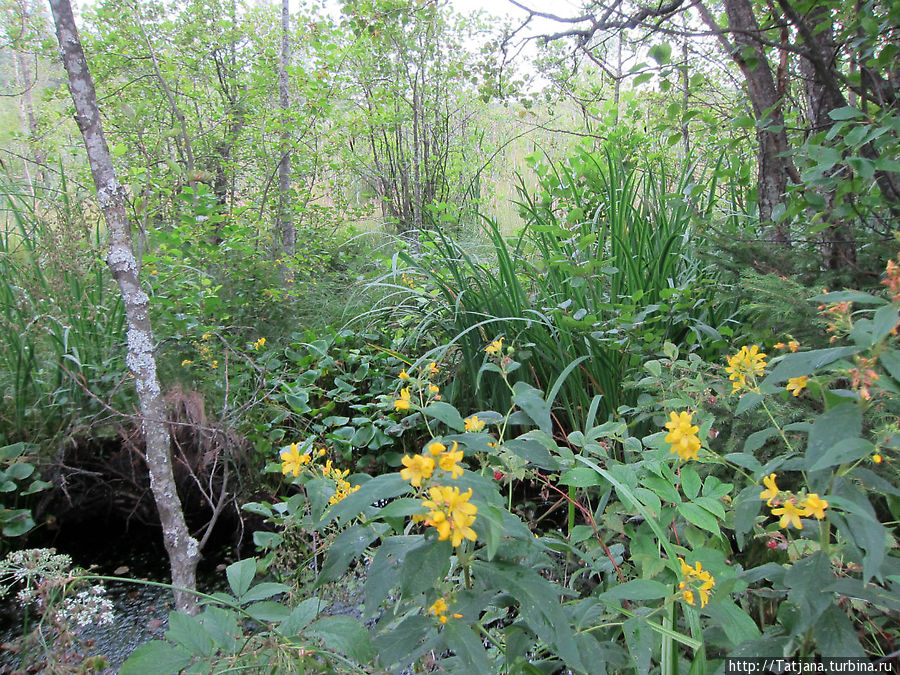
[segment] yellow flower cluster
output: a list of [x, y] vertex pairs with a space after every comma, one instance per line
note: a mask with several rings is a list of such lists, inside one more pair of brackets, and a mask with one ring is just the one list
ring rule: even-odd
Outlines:
[[486, 424], [484, 420], [479, 419], [477, 415], [472, 416], [464, 420], [465, 430], [467, 432], [479, 432], [483, 430]]
[[[733, 386], [732, 393], [742, 390], [748, 390], [755, 386], [756, 377], [763, 373], [766, 365], [765, 360], [766, 354], [760, 352], [758, 346], [754, 345], [749, 348], [745, 346], [736, 354], [727, 358], [728, 365], [726, 369]], [[751, 382], [748, 384], [748, 377]]]
[[792, 353], [796, 353], [800, 347], [800, 343], [794, 339], [790, 339], [787, 344], [780, 342], [776, 343], [772, 348], [779, 349], [783, 349], [788, 348]]
[[802, 391], [807, 386], [808, 376], [799, 376], [797, 377], [789, 378], [786, 388], [787, 391], [792, 393], [794, 397], [798, 397]]
[[707, 571], [702, 569], [702, 565], [698, 560], [693, 568], [685, 562], [683, 558], [678, 558], [681, 565], [682, 580], [679, 584], [679, 589], [685, 601], [689, 604], [695, 606], [695, 593], [699, 595], [701, 608], [707, 606], [710, 596], [710, 591], [715, 585], [715, 578]]
[[359, 485], [354, 486], [345, 478], [349, 474], [349, 470], [340, 470], [332, 466], [332, 462], [329, 458], [324, 466], [319, 467], [324, 477], [332, 479], [335, 482], [336, 490], [329, 500], [329, 505], [336, 504], [355, 492], [360, 489]]
[[412, 388], [414, 385], [418, 393], [418, 403], [424, 406], [431, 400], [441, 400], [440, 388], [428, 380], [440, 372], [435, 362], [431, 362], [424, 370], [424, 378], [412, 378], [405, 369], [400, 372], [397, 378], [408, 385], [400, 389], [398, 397], [394, 401], [394, 410], [399, 411], [408, 411], [417, 403], [413, 398]]
[[[435, 527], [440, 541], [450, 539], [452, 546], [459, 547], [464, 539], [475, 541], [477, 536], [471, 526], [476, 520], [477, 507], [469, 502], [473, 490], [461, 493], [458, 487], [448, 487], [437, 483], [432, 485], [426, 485], [428, 499], [423, 499], [422, 503], [429, 513], [423, 516], [414, 516], [414, 521], [424, 521], [425, 525]], [[422, 488], [424, 482], [431, 482], [436, 473], [442, 479], [455, 480], [464, 474], [464, 470], [460, 463], [463, 458], [463, 451], [458, 449], [458, 443], [454, 441], [452, 448], [448, 449], [444, 443], [435, 440], [428, 444], [424, 452], [415, 456], [406, 455], [401, 460], [404, 467], [400, 473], [403, 479], [409, 481], [413, 487]]]
[[698, 451], [701, 446], [701, 442], [697, 434], [700, 428], [692, 423], [693, 412], [683, 411], [679, 413], [670, 412], [670, 421], [666, 423], [665, 428], [669, 431], [664, 440], [671, 445], [670, 453], [677, 453], [682, 460], [698, 459]]
[[253, 344], [254, 350], [258, 351], [261, 348], [266, 344], [266, 339], [265, 337], [261, 337], [254, 341]]
[[824, 511], [829, 505], [827, 501], [820, 498], [817, 493], [810, 493], [806, 496], [798, 495], [780, 490], [776, 483], [777, 474], [773, 473], [763, 479], [763, 483], [766, 489], [760, 493], [760, 499], [765, 500], [773, 515], [780, 517], [779, 527], [786, 530], [789, 526], [799, 529], [803, 529], [801, 517], [814, 517], [821, 520], [825, 517]]
[[[439, 598], [429, 607], [428, 612], [436, 617], [442, 625], [447, 623], [446, 613], [449, 607], [445, 598]], [[452, 614], [453, 618], [462, 618], [462, 614], [456, 613]]]

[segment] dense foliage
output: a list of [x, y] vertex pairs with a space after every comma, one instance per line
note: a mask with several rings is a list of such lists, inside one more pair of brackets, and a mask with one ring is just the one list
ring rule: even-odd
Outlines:
[[[660, 5], [584, 2], [585, 21], [567, 23], [523, 66], [516, 25], [454, 13], [444, 2], [347, 0], [333, 12], [304, 4], [285, 21], [270, 3], [150, 0], [132, 5], [103, 1], [84, 8], [79, 22], [116, 170], [127, 190], [134, 249], [154, 328], [153, 353], [165, 396], [178, 489], [191, 530], [207, 556], [225, 560], [223, 584], [197, 592], [198, 613], [171, 612], [165, 633], [135, 650], [120, 672], [656, 672], [717, 673], [727, 657], [858, 657], [895, 665], [900, 637], [900, 559], [895, 531], [900, 515], [900, 255], [896, 6], [880, 2], [726, 1]], [[44, 546], [74, 513], [159, 524], [149, 490], [125, 309], [103, 262], [108, 238], [55, 53], [50, 17], [29, 1], [2, 4], [3, 160], [0, 231], [0, 505], [0, 588], [25, 611], [21, 638], [8, 645], [18, 668], [98, 673], [109, 665], [82, 634], [84, 625], [116, 621], [102, 573]], [[280, 38], [292, 47], [279, 83]], [[290, 156], [287, 188], [275, 177]], [[278, 103], [286, 81], [290, 106]]]

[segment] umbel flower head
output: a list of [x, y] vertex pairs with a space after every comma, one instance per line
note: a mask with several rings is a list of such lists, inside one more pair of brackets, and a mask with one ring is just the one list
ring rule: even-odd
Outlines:
[[693, 412], [683, 411], [679, 413], [674, 412], [670, 413], [670, 421], [666, 423], [665, 428], [670, 431], [665, 438], [666, 442], [671, 444], [670, 453], [676, 453], [684, 460], [697, 459], [701, 443], [697, 434], [700, 428], [692, 423]]
[[[751, 388], [756, 377], [764, 372], [766, 364], [765, 362], [766, 354], [760, 352], [757, 344], [749, 348], [745, 346], [736, 354], [727, 358], [728, 365], [726, 369], [733, 386], [732, 393], [745, 389]], [[751, 383], [747, 384], [749, 379]]]

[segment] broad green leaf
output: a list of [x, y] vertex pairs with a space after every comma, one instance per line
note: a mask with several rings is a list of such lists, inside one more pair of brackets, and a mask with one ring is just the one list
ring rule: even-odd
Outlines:
[[317, 525], [317, 529], [322, 529], [338, 518], [344, 521], [357, 516], [368, 506], [380, 499], [389, 499], [409, 492], [410, 488], [409, 483], [404, 480], [397, 471], [383, 474], [361, 484], [360, 489], [348, 496], [326, 511], [322, 519]]
[[225, 653], [230, 654], [234, 653], [238, 650], [242, 636], [237, 620], [237, 616], [234, 611], [216, 607], [209, 607], [197, 617], [199, 622], [215, 642]]
[[288, 637], [293, 637], [299, 635], [315, 618], [325, 607], [326, 603], [318, 598], [308, 598], [295, 607], [288, 618], [282, 621], [279, 627], [279, 632]]
[[464, 431], [465, 427], [464, 420], [454, 406], [442, 401], [435, 401], [428, 404], [422, 411], [427, 416], [436, 419], [455, 431], [460, 432]]
[[388, 628], [377, 632], [374, 641], [374, 645], [379, 665], [386, 667], [401, 663], [405, 666], [414, 661], [435, 643], [437, 636], [434, 626], [434, 621], [419, 614], [414, 614], [406, 617], [398, 626], [389, 624]]
[[882, 305], [887, 302], [884, 298], [859, 291], [852, 290], [822, 294], [809, 298], [810, 302], [829, 304], [843, 302], [851, 302], [856, 304], [877, 305]]
[[407, 551], [402, 564], [401, 586], [404, 595], [420, 593], [431, 589], [437, 581], [443, 578], [449, 569], [450, 564], [451, 548], [449, 540], [440, 541], [436, 538], [424, 539], [421, 544]]
[[728, 639], [734, 646], [750, 640], [758, 639], [761, 635], [759, 630], [752, 618], [736, 605], [728, 596], [721, 598], [716, 598], [699, 611], [709, 617], [723, 629]]
[[271, 601], [263, 601], [251, 605], [245, 609], [252, 618], [261, 623], [275, 623], [283, 621], [290, 617], [291, 611], [289, 608], [277, 602]]
[[817, 645], [816, 654], [824, 657], [865, 657], [866, 653], [857, 639], [857, 629], [842, 609], [835, 605], [830, 605], [812, 626], [812, 635]]
[[391, 590], [400, 584], [404, 560], [407, 552], [420, 545], [424, 538], [422, 535], [398, 535], [385, 538], [379, 547], [368, 569], [365, 585], [365, 606], [364, 617], [374, 616], [382, 602], [387, 598]]
[[875, 446], [870, 442], [862, 438], [856, 437], [842, 440], [828, 448], [813, 464], [808, 470], [815, 471], [842, 464], [855, 461], [863, 457], [873, 454], [875, 450]]
[[756, 407], [761, 403], [764, 397], [763, 395], [755, 392], [749, 392], [742, 395], [735, 410], [735, 415], [739, 415]]
[[670, 586], [651, 579], [636, 579], [622, 584], [618, 584], [614, 586], [609, 590], [597, 596], [604, 600], [650, 600], [664, 598], [672, 594], [672, 590]]
[[7, 477], [14, 480], [24, 480], [33, 474], [35, 469], [34, 466], [26, 462], [16, 462], [9, 466], [5, 471]]
[[623, 631], [627, 648], [632, 658], [635, 672], [641, 675], [649, 675], [656, 638], [653, 632], [642, 618], [630, 618], [623, 623]]
[[721, 536], [718, 521], [709, 511], [694, 503], [682, 503], [677, 506], [678, 511], [688, 522], [709, 532], [717, 536]]
[[812, 467], [819, 463], [830, 449], [841, 442], [860, 438], [862, 430], [862, 408], [854, 402], [847, 402], [836, 406], [826, 411], [815, 420], [810, 431], [805, 456], [807, 467]]
[[119, 670], [120, 675], [146, 675], [150, 673], [161, 675], [174, 675], [189, 666], [192, 660], [192, 654], [183, 647], [171, 645], [161, 640], [153, 640], [137, 648]]
[[822, 367], [842, 358], [859, 352], [861, 348], [856, 346], [844, 346], [789, 354], [785, 355], [764, 380], [763, 384], [774, 384], [785, 381], [791, 378], [812, 374]]
[[874, 314], [872, 321], [873, 325], [870, 345], [876, 344], [884, 338], [897, 326], [900, 321], [900, 313], [894, 305], [886, 305], [879, 308]]
[[701, 480], [696, 471], [688, 466], [682, 467], [681, 474], [682, 488], [687, 498], [692, 501], [696, 499], [700, 492], [701, 486]]
[[561, 475], [558, 481], [559, 485], [564, 485], [576, 487], [590, 487], [602, 485], [604, 482], [597, 472], [587, 467], [577, 467], [567, 471]]
[[381, 508], [380, 515], [383, 518], [405, 517], [423, 513], [424, 508], [421, 500], [417, 499], [404, 497], [392, 501]]
[[286, 584], [267, 582], [263, 582], [252, 587], [242, 596], [239, 599], [242, 604], [245, 603], [260, 601], [281, 593], [289, 593], [291, 589]]
[[256, 558], [248, 558], [232, 564], [226, 568], [226, 574], [229, 585], [234, 595], [239, 597], [246, 593], [250, 586], [256, 574], [257, 568]]
[[895, 381], [900, 385], [900, 352], [893, 349], [885, 349], [879, 356], [879, 362]]
[[834, 579], [828, 557], [821, 550], [794, 563], [786, 572], [784, 578], [784, 584], [790, 588], [788, 598], [799, 611], [799, 622], [794, 628], [793, 633], [798, 634], [803, 632], [817, 621], [820, 616], [833, 602], [833, 595], [829, 593], [822, 593], [821, 589], [829, 585]]
[[489, 673], [493, 671], [485, 653], [485, 648], [481, 640], [464, 620], [450, 618], [443, 628], [442, 634], [448, 648], [454, 652], [468, 673]]
[[844, 107], [838, 108], [831, 110], [828, 114], [831, 119], [838, 121], [858, 118], [863, 117], [863, 113], [857, 108], [850, 106], [846, 106]]
[[504, 442], [503, 447], [509, 450], [530, 463], [538, 467], [549, 470], [554, 471], [559, 469], [559, 462], [554, 458], [550, 454], [546, 447], [537, 441], [519, 437], [521, 438], [512, 439]]
[[320, 619], [310, 625], [306, 632], [309, 635], [321, 639], [325, 647], [339, 654], [345, 654], [360, 663], [369, 663], [374, 655], [368, 632], [362, 624], [354, 618], [347, 616], [328, 616]]
[[745, 441], [743, 449], [744, 453], [752, 453], [763, 446], [769, 438], [778, 435], [778, 430], [774, 427], [767, 427], [767, 428], [757, 431], [749, 435]]
[[356, 524], [339, 533], [328, 550], [328, 554], [316, 581], [316, 586], [320, 586], [325, 583], [336, 580], [344, 574], [352, 561], [363, 554], [370, 544], [379, 537], [379, 532], [371, 523], [366, 525]]
[[682, 501], [679, 493], [673, 485], [666, 479], [656, 476], [651, 475], [646, 477], [642, 480], [642, 484], [656, 493], [660, 499], [677, 504]]
[[25, 509], [17, 509], [13, 510], [0, 510], [0, 522], [2, 522], [2, 534], [7, 537], [15, 537], [20, 536], [30, 531], [35, 525], [29, 510]]
[[193, 655], [208, 657], [212, 655], [215, 650], [215, 646], [212, 638], [197, 618], [177, 612], [170, 612], [168, 619], [168, 629], [165, 637], [170, 641], [181, 645]]
[[513, 393], [512, 400], [541, 430], [549, 434], [552, 433], [552, 424], [549, 404], [543, 398], [541, 391], [524, 382], [519, 381], [513, 385]]
[[672, 49], [671, 45], [668, 43], [662, 43], [649, 48], [648, 55], [655, 60], [658, 64], [662, 65], [666, 63], [670, 60]]

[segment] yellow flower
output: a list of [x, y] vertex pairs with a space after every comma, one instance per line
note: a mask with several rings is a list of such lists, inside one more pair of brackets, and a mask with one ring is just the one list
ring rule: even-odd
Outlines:
[[320, 456], [324, 456], [326, 453], [326, 452], [325, 448], [320, 448], [318, 451], [318, 455]]
[[395, 401], [394, 406], [397, 411], [408, 410], [411, 404], [411, 399], [409, 387], [404, 387], [400, 392], [400, 398]]
[[776, 477], [776, 473], [772, 473], [763, 479], [763, 483], [767, 489], [760, 493], [759, 498], [767, 501], [767, 505], [770, 507], [774, 505], [773, 501], [779, 496], [780, 491], [775, 481]]
[[454, 480], [463, 475], [464, 469], [457, 464], [463, 459], [463, 451], [457, 451], [458, 443], [454, 441], [453, 450], [441, 454], [438, 461], [439, 466], [443, 470], [451, 473], [451, 478]]
[[872, 456], [872, 461], [877, 464], [880, 464], [883, 460], [882, 456], [880, 454], [876, 454]]
[[684, 580], [679, 583], [679, 589], [686, 602], [691, 605], [695, 605], [695, 591], [700, 597], [700, 607], [705, 607], [708, 603], [710, 595], [709, 591], [715, 586], [715, 580], [709, 572], [702, 569], [702, 565], [698, 560], [694, 567], [689, 566], [683, 559], [679, 558], [681, 568], [681, 572]]
[[431, 362], [428, 367], [429, 371], [429, 375], [433, 375], [439, 373], [439, 370], [435, 362]]
[[786, 529], [791, 526], [797, 529], [802, 529], [802, 523], [799, 517], [807, 515], [804, 508], [798, 508], [793, 498], [784, 502], [782, 507], [772, 509], [772, 514], [776, 516], [780, 516], [779, 527]]
[[791, 340], [787, 343], [789, 348], [792, 353], [796, 353], [799, 350], [800, 344], [797, 340]]
[[427, 446], [427, 450], [428, 450], [430, 454], [436, 457], [446, 450], [446, 446], [438, 441], [434, 441]]
[[680, 413], [670, 412], [670, 421], [666, 423], [665, 428], [669, 430], [669, 434], [665, 437], [665, 441], [671, 444], [670, 453], [676, 453], [684, 460], [697, 459], [701, 442], [696, 435], [699, 430], [698, 426], [692, 425], [692, 419], [693, 413], [684, 411]]
[[428, 388], [429, 393], [432, 394], [436, 394], [440, 392], [439, 387], [433, 384], [430, 384]]
[[191, 360], [187, 359], [186, 359], [181, 362], [181, 366], [183, 367], [191, 364], [192, 362]]
[[786, 390], [793, 393], [793, 396], [798, 397], [807, 384], [808, 376], [801, 376], [797, 377], [789, 378]]
[[210, 339], [212, 333], [206, 332], [201, 337], [202, 340], [206, 340]]
[[471, 488], [465, 493], [460, 493], [459, 487], [447, 487], [435, 486], [429, 490], [430, 500], [424, 500], [423, 504], [430, 512], [424, 524], [437, 528], [439, 540], [451, 539], [452, 546], [457, 547], [461, 545], [463, 539], [476, 540], [476, 533], [469, 527], [474, 523], [477, 507], [467, 502], [473, 493]]
[[435, 462], [432, 458], [421, 455], [410, 456], [406, 454], [401, 461], [406, 468], [400, 472], [402, 478], [410, 482], [412, 486], [419, 487], [423, 479], [427, 479], [431, 477], [435, 467]]
[[448, 604], [444, 598], [439, 598], [429, 607], [428, 612], [434, 615], [442, 623], [446, 623], [447, 620], [445, 615], [448, 609]]
[[212, 369], [217, 369], [218, 365], [218, 361], [217, 360], [213, 360], [210, 365]]
[[754, 378], [764, 372], [766, 354], [759, 352], [758, 345], [754, 345], [750, 348], [745, 346], [736, 354], [727, 358], [728, 364], [726, 370], [733, 385], [733, 393], [742, 389], [747, 389], [747, 377]]
[[807, 517], [813, 516], [821, 521], [825, 516], [824, 511], [829, 505], [827, 501], [819, 498], [818, 493], [811, 493], [800, 503], [800, 507], [804, 510], [803, 515]]
[[409, 376], [405, 369], [400, 372], [399, 376], [399, 379], [405, 381], [409, 379]]
[[291, 472], [295, 477], [299, 475], [302, 466], [308, 463], [311, 459], [309, 454], [300, 454], [298, 443], [292, 443], [287, 451], [282, 452], [280, 456], [282, 463], [282, 470], [283, 476]]
[[483, 430], [485, 426], [485, 421], [479, 419], [477, 415], [474, 415], [471, 417], [464, 419], [465, 429], [466, 432], [479, 432]]
[[787, 346], [782, 342], [778, 342], [773, 345], [774, 350], [775, 349], [783, 349]]
[[504, 338], [502, 337], [494, 341], [485, 348], [485, 352], [489, 355], [493, 356], [499, 354], [501, 350]]

